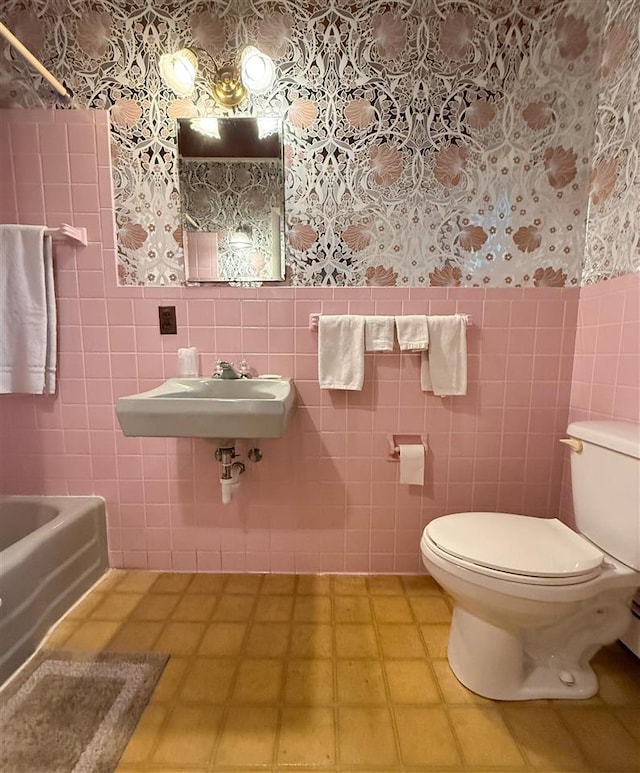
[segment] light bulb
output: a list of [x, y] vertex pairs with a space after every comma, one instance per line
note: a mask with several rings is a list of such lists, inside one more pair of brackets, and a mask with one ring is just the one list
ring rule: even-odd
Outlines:
[[177, 94], [181, 96], [190, 96], [194, 88], [197, 72], [197, 56], [189, 49], [186, 48], [172, 54], [165, 54], [160, 57], [159, 64], [160, 75], [168, 86]]
[[243, 82], [248, 91], [255, 93], [262, 93], [268, 90], [273, 84], [275, 77], [275, 66], [271, 58], [264, 54], [253, 46], [248, 46], [242, 51], [241, 62], [241, 70]]
[[191, 120], [191, 127], [199, 133], [208, 138], [215, 139], [221, 139], [218, 120], [216, 117], [208, 116], [210, 117], [195, 118]]

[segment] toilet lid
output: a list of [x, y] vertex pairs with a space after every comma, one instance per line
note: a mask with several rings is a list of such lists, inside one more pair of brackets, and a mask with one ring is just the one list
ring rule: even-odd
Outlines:
[[439, 517], [427, 525], [426, 531], [430, 539], [445, 553], [476, 565], [504, 572], [532, 577], [564, 578], [577, 577], [593, 573], [603, 562], [603, 553], [585, 539], [556, 519], [547, 519], [504, 513], [468, 512]]

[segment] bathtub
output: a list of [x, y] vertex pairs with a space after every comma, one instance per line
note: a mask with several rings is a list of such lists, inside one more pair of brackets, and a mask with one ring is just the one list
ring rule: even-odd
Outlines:
[[48, 630], [107, 569], [108, 564], [104, 499], [97, 497], [56, 497], [0, 496], [0, 685], [35, 651]]

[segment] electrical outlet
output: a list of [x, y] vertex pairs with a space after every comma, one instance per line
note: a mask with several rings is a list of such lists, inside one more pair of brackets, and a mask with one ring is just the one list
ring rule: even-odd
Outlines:
[[167, 334], [177, 334], [177, 327], [175, 306], [158, 306], [159, 316], [159, 324], [160, 334], [164, 335]]

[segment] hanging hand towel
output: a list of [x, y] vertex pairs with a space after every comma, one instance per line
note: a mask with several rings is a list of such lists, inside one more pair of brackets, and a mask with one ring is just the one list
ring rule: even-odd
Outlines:
[[365, 350], [370, 352], [374, 351], [392, 351], [394, 340], [394, 317], [390, 316], [365, 316]]
[[364, 337], [365, 321], [363, 316], [353, 315], [320, 315], [318, 329], [318, 366], [320, 389], [361, 390], [364, 378]]
[[424, 315], [408, 315], [404, 316], [396, 316], [395, 319], [398, 341], [400, 350], [404, 351], [411, 350], [424, 350], [428, 348], [429, 344], [429, 332], [427, 324], [427, 317]]
[[465, 395], [467, 390], [467, 371], [466, 320], [464, 315], [457, 314], [446, 316], [431, 316], [427, 317], [430, 344], [428, 353], [423, 351], [421, 365], [421, 387], [423, 391], [433, 391], [436, 396], [456, 396]]
[[56, 385], [56, 310], [54, 290], [51, 239], [44, 236], [44, 226], [0, 225], [0, 393], [54, 394]]

